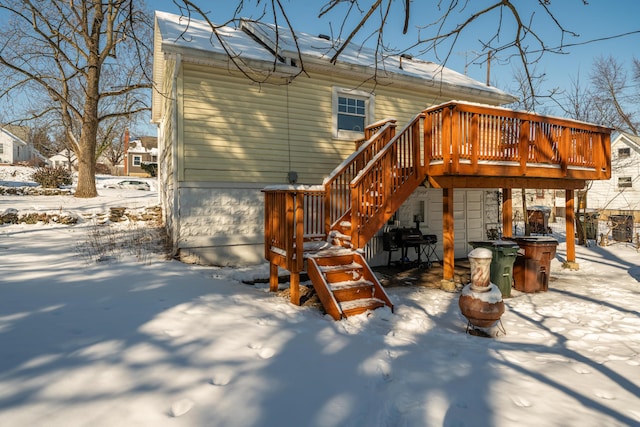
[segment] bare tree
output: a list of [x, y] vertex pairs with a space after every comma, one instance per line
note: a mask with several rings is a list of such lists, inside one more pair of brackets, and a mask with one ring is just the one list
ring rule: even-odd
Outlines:
[[[636, 86], [631, 85], [623, 64], [614, 58], [610, 56], [597, 58], [594, 62], [591, 77], [591, 81], [593, 88], [593, 101], [603, 123], [615, 129], [638, 135], [640, 130], [640, 112], [637, 108], [637, 104], [640, 99], [640, 92]], [[635, 82], [640, 84], [640, 66], [638, 60], [633, 60]]]
[[121, 121], [114, 121], [108, 131], [100, 138], [102, 142], [101, 149], [101, 154], [110, 162], [112, 167], [116, 167], [125, 157], [124, 140], [123, 134], [124, 135], [127, 124], [120, 120]]
[[[581, 83], [579, 74], [573, 81], [570, 91], [563, 93], [561, 99], [553, 98], [557, 105], [566, 115], [574, 119], [583, 121], [596, 122], [620, 131], [636, 134], [640, 126], [640, 114], [636, 106], [640, 98], [640, 93], [637, 89], [637, 85], [630, 84], [623, 63], [611, 57], [599, 57], [594, 61], [590, 76], [591, 86], [585, 88]], [[593, 187], [593, 181], [587, 181], [584, 189], [578, 192], [578, 216], [580, 220], [578, 226], [578, 243], [582, 245], [588, 245], [587, 232], [587, 224], [589, 215], [586, 202], [589, 192]], [[613, 157], [616, 161], [612, 161], [612, 171], [623, 170], [630, 166], [631, 158], [627, 160]], [[640, 62], [634, 58], [632, 65], [633, 80], [636, 84], [640, 82]], [[612, 203], [614, 199], [624, 193], [624, 187], [600, 209], [606, 209], [608, 204]]]
[[[416, 17], [411, 6], [412, 0], [328, 0], [318, 8], [318, 19], [328, 19], [332, 29], [334, 45], [330, 54], [331, 62], [336, 62], [348, 46], [353, 45], [358, 38], [365, 43], [373, 38], [378, 59], [390, 54], [401, 54], [411, 50], [420, 54], [433, 53], [444, 67], [454, 50], [461, 34], [476, 31], [484, 53], [498, 53], [506, 57], [518, 57], [526, 80], [530, 86], [530, 92], [534, 93], [534, 78], [531, 69], [544, 53], [565, 53], [566, 38], [579, 36], [564, 27], [553, 14], [550, 0], [541, 0], [528, 4], [511, 0], [497, 0], [487, 3], [453, 0], [432, 1], [433, 13], [418, 16], [419, 24], [412, 27], [409, 23]], [[218, 43], [225, 49], [236, 66], [249, 78], [256, 80], [240, 56], [221, 36], [218, 28], [238, 20], [249, 7], [257, 7], [261, 12], [253, 21], [258, 22], [283, 23], [283, 27], [295, 34], [287, 13], [287, 4], [280, 0], [236, 0], [237, 7], [233, 16], [215, 25], [201, 5], [207, 4], [202, 0], [173, 0], [186, 18], [201, 17], [208, 22]], [[403, 34], [412, 36], [402, 47], [391, 47], [384, 34], [400, 28]], [[299, 58], [300, 74], [306, 72], [300, 57]], [[556, 38], [549, 34], [549, 28], [556, 29]], [[372, 77], [375, 81], [378, 71], [377, 66]], [[588, 5], [588, 0], [581, 0], [583, 5]], [[262, 75], [259, 81], [267, 81]]]
[[595, 105], [595, 99], [590, 89], [586, 88], [582, 85], [580, 73], [572, 79], [568, 90], [560, 92], [551, 98], [560, 110], [567, 116], [576, 120], [591, 122], [605, 123], [598, 111]]
[[[152, 28], [149, 16], [141, 0], [88, 0], [76, 2], [63, 0], [52, 0], [48, 2], [25, 0], [0, 0], [0, 8], [9, 18], [8, 24], [0, 33], [0, 71], [6, 84], [0, 96], [22, 96], [31, 102], [30, 109], [31, 117], [56, 117], [63, 127], [67, 144], [78, 157], [78, 183], [75, 197], [95, 197], [97, 193], [95, 184], [97, 137], [101, 122], [117, 117], [132, 118], [148, 109], [148, 90], [151, 86], [148, 75]], [[127, 100], [113, 103], [114, 98]]]

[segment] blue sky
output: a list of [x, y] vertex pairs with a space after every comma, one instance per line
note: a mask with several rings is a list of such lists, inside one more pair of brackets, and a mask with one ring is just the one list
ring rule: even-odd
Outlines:
[[[582, 0], [553, 0], [548, 7], [564, 28], [578, 34], [578, 38], [565, 33], [564, 43], [574, 45], [567, 47], [562, 55], [546, 53], [535, 67], [536, 74], [545, 74], [545, 81], [541, 88], [543, 93], [551, 88], [568, 89], [579, 74], [581, 82], [587, 82], [595, 57], [611, 55], [624, 63], [629, 70], [633, 56], [640, 58], [640, 2], [636, 0], [590, 0], [588, 5], [583, 5]], [[457, 42], [446, 62], [447, 66], [459, 72], [466, 72], [469, 76], [484, 82], [487, 76], [486, 53], [482, 47], [481, 40], [487, 40], [495, 33], [499, 20], [498, 13], [491, 13], [472, 25]], [[391, 46], [403, 49], [411, 45], [416, 39], [417, 32], [416, 27], [427, 24], [441, 14], [435, 7], [438, 1], [413, 0], [409, 34], [402, 36], [402, 2], [396, 1], [397, 13], [391, 17], [392, 24], [384, 36]], [[313, 34], [337, 32], [339, 12], [318, 20], [318, 10], [328, 1], [322, 0], [306, 1], [282, 0], [295, 29]], [[537, 2], [529, 0], [534, 7], [522, 14], [523, 19], [533, 19], [533, 27], [551, 48], [561, 45], [561, 33]], [[507, 90], [515, 87], [513, 76], [515, 67], [520, 66], [518, 58], [509, 58], [511, 51], [498, 53], [491, 64], [491, 84]], [[232, 17], [238, 2], [234, 0], [223, 1], [197, 1], [207, 11], [212, 22], [221, 23]], [[178, 9], [171, 0], [156, 0], [149, 3], [150, 7], [164, 11], [178, 13]], [[422, 59], [442, 63], [444, 55], [436, 56], [433, 51], [422, 54], [418, 48], [409, 52]], [[252, 5], [243, 9], [242, 16], [256, 18], [262, 10], [254, 7], [255, 1], [244, 1]], [[515, 28], [508, 19], [503, 19], [502, 42], [507, 41]], [[479, 9], [497, 1], [495, 0], [473, 0], [468, 7]], [[451, 17], [451, 22], [457, 24], [468, 15], [469, 10]], [[607, 40], [594, 41], [632, 32], [632, 34]], [[356, 42], [363, 42], [365, 33]], [[271, 3], [262, 1], [262, 7]]]

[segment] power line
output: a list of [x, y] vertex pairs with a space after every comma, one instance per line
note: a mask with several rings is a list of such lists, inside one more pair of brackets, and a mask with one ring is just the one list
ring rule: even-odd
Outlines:
[[557, 47], [548, 49], [541, 49], [536, 51], [532, 51], [532, 53], [536, 53], [541, 52], [545, 50], [559, 50], [563, 48], [580, 46], [589, 44], [599, 42], [625, 37], [636, 34], [640, 34], [640, 30], [635, 30], [628, 32], [619, 34], [611, 36], [609, 36], [588, 40], [581, 42], [563, 44]]

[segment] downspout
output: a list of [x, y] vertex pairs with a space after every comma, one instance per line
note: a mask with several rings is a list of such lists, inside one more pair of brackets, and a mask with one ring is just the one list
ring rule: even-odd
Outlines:
[[176, 54], [176, 58], [174, 66], [174, 72], [172, 77], [173, 101], [173, 115], [172, 119], [174, 124], [172, 127], [172, 164], [173, 172], [172, 176], [173, 182], [173, 201], [172, 218], [174, 226], [172, 257], [176, 256], [178, 252], [178, 243], [180, 239], [180, 224], [179, 217], [180, 208], [179, 204], [180, 202], [178, 182], [178, 125], [179, 121], [178, 100], [178, 76], [182, 60], [181, 54]]

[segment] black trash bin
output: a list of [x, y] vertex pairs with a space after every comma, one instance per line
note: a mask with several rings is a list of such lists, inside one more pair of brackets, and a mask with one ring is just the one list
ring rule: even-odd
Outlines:
[[541, 292], [548, 291], [548, 284], [549, 280], [551, 259], [555, 257], [558, 241], [554, 238], [542, 236], [512, 237], [511, 239], [517, 243], [521, 250], [516, 259], [513, 267], [514, 285], [515, 289], [525, 293]]
[[612, 215], [608, 217], [611, 223], [613, 240], [620, 242], [632, 242], [633, 234], [633, 215]]
[[598, 227], [599, 213], [595, 212], [586, 212], [584, 213], [580, 212], [576, 217], [576, 228], [579, 239], [582, 240], [581, 238], [584, 234], [587, 240], [596, 240], [598, 237]]
[[530, 233], [541, 234], [546, 235], [551, 233], [548, 223], [551, 212], [551, 208], [544, 206], [532, 206], [527, 209], [527, 220], [530, 232]]
[[510, 297], [513, 280], [513, 267], [519, 247], [514, 241], [502, 240], [489, 240], [485, 241], [473, 241], [469, 243], [474, 249], [480, 247], [486, 248], [492, 250], [492, 259], [490, 267], [490, 279], [500, 290], [503, 297]]

